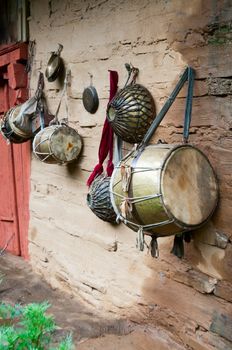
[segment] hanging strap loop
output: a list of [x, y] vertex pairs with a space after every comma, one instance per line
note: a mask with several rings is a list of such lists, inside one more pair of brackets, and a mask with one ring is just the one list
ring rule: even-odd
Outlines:
[[184, 138], [188, 139], [188, 132], [190, 124], [191, 119], [192, 103], [193, 89], [194, 75], [194, 71], [192, 67], [187, 67], [178, 82], [176, 86], [158, 114], [154, 120], [151, 125], [137, 149], [139, 153], [146, 147], [156, 130], [172, 105], [180, 91], [184, 85], [187, 80], [189, 81], [187, 99], [186, 106], [185, 119], [187, 117], [187, 122], [185, 122], [185, 127]]
[[188, 142], [190, 125], [191, 121], [192, 107], [193, 89], [194, 85], [194, 80], [195, 74], [194, 70], [190, 67], [188, 67], [188, 87], [186, 101], [185, 116], [184, 121], [183, 138], [183, 142], [186, 143]]
[[42, 72], [39, 72], [39, 76], [38, 80], [37, 87], [35, 94], [35, 96], [36, 100], [40, 100], [41, 99], [44, 87], [44, 76]]
[[53, 119], [52, 123], [60, 124], [59, 123], [59, 121], [58, 116], [62, 100], [65, 95], [65, 104], [66, 118], [63, 118], [67, 121], [65, 122], [68, 123], [69, 112], [68, 111], [68, 104], [67, 91], [68, 81], [71, 75], [71, 71], [67, 69], [64, 82], [64, 86], [61, 94], [59, 104], [58, 104], [54, 119]]

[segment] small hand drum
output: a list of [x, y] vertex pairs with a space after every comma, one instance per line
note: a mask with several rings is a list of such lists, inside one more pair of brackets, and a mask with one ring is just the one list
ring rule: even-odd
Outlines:
[[43, 162], [51, 164], [65, 164], [70, 163], [76, 160], [81, 152], [82, 146], [82, 140], [80, 136], [75, 129], [65, 125], [54, 125], [45, 128], [40, 131], [35, 137], [33, 141], [33, 151], [37, 158]]

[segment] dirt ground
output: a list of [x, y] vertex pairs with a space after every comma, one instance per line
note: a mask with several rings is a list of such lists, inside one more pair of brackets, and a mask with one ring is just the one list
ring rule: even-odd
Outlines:
[[113, 319], [109, 320], [103, 319], [93, 312], [95, 310], [87, 310], [83, 304], [77, 299], [58, 290], [53, 289], [37, 275], [32, 271], [29, 263], [24, 261], [21, 258], [6, 254], [0, 257], [0, 274], [4, 275], [3, 281], [0, 285], [0, 295], [1, 301], [12, 303], [17, 303], [26, 304], [32, 302], [41, 302], [47, 300], [51, 305], [50, 311], [55, 317], [56, 322], [59, 327], [55, 335], [57, 340], [71, 332], [75, 343], [75, 349], [84, 350], [116, 350], [120, 349], [127, 350], [147, 350], [151, 349], [159, 350], [182, 349], [182, 347], [170, 345], [169, 340], [167, 343], [166, 336], [162, 337], [162, 331], [152, 328], [147, 325], [138, 325], [129, 320], [123, 319]]

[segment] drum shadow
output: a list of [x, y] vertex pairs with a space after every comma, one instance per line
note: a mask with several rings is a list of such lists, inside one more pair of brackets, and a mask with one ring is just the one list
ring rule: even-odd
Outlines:
[[79, 177], [80, 178], [82, 174], [82, 170], [80, 165], [81, 159], [83, 155], [84, 147], [84, 143], [82, 138], [82, 148], [77, 158], [77, 159], [70, 163], [65, 164], [67, 172], [70, 177], [75, 178]]
[[78, 164], [79, 157], [78, 159], [71, 163], [66, 164], [66, 166], [67, 172], [70, 177], [75, 178], [79, 176], [80, 174], [81, 176], [81, 168], [79, 162]]

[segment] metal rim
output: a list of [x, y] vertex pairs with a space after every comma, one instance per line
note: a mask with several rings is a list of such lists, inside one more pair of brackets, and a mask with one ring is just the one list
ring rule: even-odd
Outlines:
[[[195, 146], [188, 144], [182, 144], [180, 145], [174, 146], [168, 153], [165, 158], [163, 162], [162, 167], [160, 174], [159, 190], [161, 194], [161, 198], [160, 199], [162, 203], [164, 209], [168, 217], [173, 219], [174, 224], [183, 229], [183, 231], [187, 231], [200, 228], [202, 226], [209, 221], [215, 210], [218, 204], [219, 196], [219, 187], [217, 178], [214, 170], [205, 154]], [[183, 148], [190, 148], [194, 149], [200, 153], [207, 162], [209, 165], [211, 169], [215, 179], [216, 190], [217, 196], [215, 203], [215, 204], [207, 218], [199, 224], [192, 224], [194, 225], [187, 224], [177, 219], [174, 215], [167, 207], [164, 202], [164, 199], [162, 187], [162, 181], [163, 171], [172, 153], [176, 150]]]

